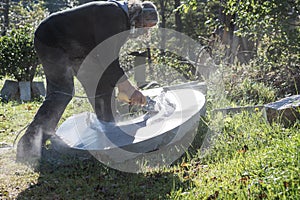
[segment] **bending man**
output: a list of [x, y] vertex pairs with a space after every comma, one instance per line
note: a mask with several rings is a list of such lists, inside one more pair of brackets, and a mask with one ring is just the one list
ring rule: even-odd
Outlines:
[[[89, 97], [95, 97], [89, 99], [99, 120], [109, 122], [114, 121], [113, 109], [111, 105], [113, 92], [115, 86], [130, 99], [132, 104], [138, 104], [142, 105], [146, 103], [145, 98], [141, 92], [127, 80], [127, 77], [124, 72], [119, 63], [119, 50], [126, 41], [129, 31], [132, 27], [141, 28], [148, 28], [157, 24], [158, 20], [158, 16], [156, 8], [151, 2], [141, 2], [133, 0], [132, 2], [124, 3], [115, 1], [101, 2], [91, 2], [68, 10], [55, 13], [51, 15], [40, 24], [35, 33], [35, 48], [43, 67], [47, 83], [47, 92], [45, 100], [39, 109], [25, 133], [20, 140], [17, 147], [17, 160], [22, 161], [35, 162], [39, 160], [41, 156], [41, 148], [45, 142], [55, 131], [57, 125], [66, 107], [72, 98], [74, 90], [74, 75], [80, 81]], [[97, 50], [99, 45], [101, 50]]]

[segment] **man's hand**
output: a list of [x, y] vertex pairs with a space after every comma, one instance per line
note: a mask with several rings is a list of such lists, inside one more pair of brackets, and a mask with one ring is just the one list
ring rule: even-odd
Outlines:
[[127, 80], [125, 81], [117, 84], [117, 86], [119, 91], [119, 95], [120, 99], [129, 103], [133, 105], [145, 105], [146, 103], [146, 97], [135, 87]]
[[146, 98], [139, 90], [135, 90], [133, 94], [131, 96], [130, 100], [130, 104], [135, 105], [145, 105], [146, 103]]

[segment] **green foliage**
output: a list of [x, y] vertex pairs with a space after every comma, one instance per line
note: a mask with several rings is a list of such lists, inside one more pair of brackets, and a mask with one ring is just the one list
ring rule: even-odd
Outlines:
[[235, 0], [228, 0], [226, 6], [226, 14], [235, 16], [234, 23], [239, 27], [235, 34], [248, 37], [254, 41], [258, 40], [261, 45], [266, 51], [269, 61], [272, 61], [275, 66], [278, 61], [282, 63], [300, 67], [299, 66], [299, 56], [299, 47], [300, 37], [299, 18], [300, 0], [295, 0], [291, 1], [287, 0], [258, 1], [246, 0], [241, 1]]
[[[276, 92], [275, 96], [280, 97], [293, 94], [298, 94], [300, 86], [299, 76], [300, 72], [300, 49], [298, 44], [300, 43], [300, 32], [299, 7], [300, 3], [299, 0], [279, 0], [263, 1], [243, 0], [209, 1], [187, 0], [183, 7], [183, 17], [187, 17], [187, 13], [195, 13], [189, 22], [195, 30], [188, 29], [193, 32], [187, 34], [194, 36], [208, 37], [211, 30], [219, 30], [222, 32], [216, 32], [220, 37], [221, 43], [214, 43], [211, 45], [213, 52], [217, 49], [224, 50], [217, 52], [219, 58], [225, 62], [230, 58], [231, 61], [235, 55], [241, 62], [240, 55], [244, 55], [242, 50], [240, 53], [234, 54], [230, 50], [234, 44], [233, 38], [246, 39], [238, 43], [238, 48], [242, 47], [245, 42], [248, 47], [254, 46], [248, 49], [253, 56], [251, 61], [246, 62], [256, 69], [247, 71], [249, 75], [250, 81], [258, 84], [262, 84], [269, 88], [273, 88]], [[193, 24], [194, 21], [198, 21], [199, 17], [206, 20], [204, 28]], [[232, 62], [227, 66], [230, 70], [234, 70], [236, 63]], [[241, 83], [244, 79], [245, 77], [234, 77]], [[247, 48], [245, 48], [246, 52], [247, 55]], [[194, 19], [196, 15], [198, 18]]]
[[16, 80], [21, 81], [32, 81], [35, 73], [36, 68], [38, 64], [38, 60], [33, 44], [32, 29], [26, 26], [21, 28], [12, 30], [9, 34], [0, 38], [0, 65], [2, 76], [13, 76]]
[[62, 10], [64, 10], [68, 8], [73, 7], [76, 5], [78, 5], [79, 1], [81, 3], [87, 2], [90, 0], [44, 0], [45, 4], [44, 2], [45, 7], [49, 10], [50, 13], [56, 12]]
[[[153, 76], [152, 79], [156, 79], [156, 77], [161, 79], [161, 81], [165, 80], [167, 84], [175, 84], [174, 81], [182, 82], [191, 81], [196, 79], [195, 72], [195, 67], [191, 64], [190, 64], [183, 58], [177, 55], [176, 55], [172, 52], [164, 52], [163, 54], [159, 51], [153, 51], [152, 53], [152, 57], [154, 65], [153, 66], [155, 69], [151, 76]], [[163, 77], [159, 77], [164, 75], [167, 77]]]
[[299, 14], [299, 0], [288, 1], [288, 0], [281, 1], [277, 0], [267, 1], [260, 1], [244, 0], [240, 1], [236, 0], [228, 0], [226, 3], [226, 13], [232, 15], [236, 15], [235, 22], [239, 27], [237, 34], [242, 34], [250, 36], [254, 39], [261, 39], [264, 35], [268, 35], [272, 40], [279, 39], [288, 39], [290, 34], [296, 34], [291, 26], [295, 25], [297, 22], [297, 18]]
[[214, 1], [208, 1], [202, 0], [198, 1], [192, 0], [188, 0], [176, 9], [177, 10], [181, 11], [181, 17], [183, 25], [183, 30], [181, 31], [190, 37], [191, 37], [195, 40], [199, 40], [199, 35], [200, 37], [204, 37], [206, 38], [211, 36], [211, 35], [214, 31], [216, 29], [220, 26], [220, 23], [218, 19], [218, 11], [221, 5], [220, 6], [220, 1], [212, 0]]
[[43, 1], [35, 2], [28, 0], [22, 0], [17, 3], [11, 3], [10, 10], [10, 15], [9, 19], [10, 21], [10, 25], [9, 30], [14, 29], [18, 29], [19, 27], [28, 26], [32, 27], [34, 29], [38, 26], [41, 20], [45, 18], [48, 14], [48, 13], [44, 6]]
[[254, 82], [256, 81], [251, 80], [247, 78], [242, 81], [242, 82], [235, 85], [228, 91], [228, 95], [231, 100], [243, 105], [244, 104], [264, 104], [269, 103], [275, 100], [275, 93], [274, 89], [264, 85], [264, 83]]
[[0, 38], [0, 78], [6, 75], [14, 78], [19, 81], [30, 81], [32, 80], [38, 64], [38, 60], [33, 46], [33, 32], [43, 18], [45, 18], [48, 13], [43, 6], [42, 2], [37, 3], [27, 0], [23, 0], [17, 3], [12, 1], [10, 5], [9, 25], [8, 30], [6, 35]]

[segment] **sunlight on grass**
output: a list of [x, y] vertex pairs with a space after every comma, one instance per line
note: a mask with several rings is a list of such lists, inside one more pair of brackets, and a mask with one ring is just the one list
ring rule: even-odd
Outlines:
[[188, 179], [193, 181], [193, 188], [179, 192], [176, 190], [172, 191], [170, 199], [208, 199], [212, 198], [229, 199], [245, 199], [249, 198], [260, 199], [280, 199], [299, 196], [300, 181], [298, 176], [299, 172], [299, 147], [300, 145], [299, 124], [295, 124], [294, 128], [285, 128], [276, 124], [271, 125], [262, 120], [261, 113], [252, 114], [244, 113], [225, 119], [223, 134], [218, 135], [215, 139], [214, 145], [206, 156], [201, 159], [196, 156], [188, 163], [192, 163], [185, 169], [184, 176], [188, 176]]
[[[15, 162], [15, 149], [11, 148], [17, 133], [25, 127], [33, 118], [35, 113], [41, 104], [41, 100], [23, 103], [15, 102], [1, 103], [0, 124], [0, 199], [13, 199], [17, 197], [22, 199], [118, 199], [123, 197], [130, 199], [261, 199], [294, 199], [300, 196], [300, 163], [299, 151], [300, 145], [299, 122], [288, 128], [276, 123], [270, 124], [264, 119], [263, 114], [259, 111], [250, 114], [246, 112], [234, 115], [218, 115], [213, 116], [209, 113], [199, 125], [198, 134], [192, 147], [179, 159], [172, 166], [159, 169], [150, 169], [147, 173], [134, 174], [126, 173], [111, 169], [94, 159], [83, 160], [56, 155], [55, 163], [45, 162], [40, 170], [36, 172], [24, 165]], [[92, 110], [86, 98], [74, 97], [64, 113], [60, 123], [73, 114]], [[85, 96], [81, 87], [76, 82], [76, 96]], [[202, 142], [207, 138], [211, 139], [206, 141], [205, 148], [201, 148]], [[213, 96], [208, 98], [208, 103], [214, 101]], [[208, 109], [219, 106], [211, 104]], [[226, 99], [220, 103], [226, 105]], [[204, 136], [205, 131], [209, 137]]]

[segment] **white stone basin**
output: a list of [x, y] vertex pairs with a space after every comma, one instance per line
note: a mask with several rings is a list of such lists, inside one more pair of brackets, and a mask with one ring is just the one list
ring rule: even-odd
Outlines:
[[166, 94], [169, 100], [176, 105], [175, 110], [167, 116], [161, 115], [161, 113], [152, 116], [148, 119], [143, 116], [137, 119], [119, 123], [115, 126], [108, 124], [104, 128], [96, 118], [95, 114], [87, 112], [75, 115], [67, 119], [58, 129], [55, 137], [52, 138], [52, 142], [55, 149], [63, 153], [70, 153], [74, 154], [84, 152], [88, 152], [101, 161], [105, 163], [122, 163], [132, 159], [140, 155], [145, 155], [149, 152], [153, 152], [162, 149], [166, 146], [175, 143], [180, 145], [181, 141], [188, 141], [192, 142], [194, 135], [186, 134], [197, 129], [200, 118], [200, 115], [204, 115], [205, 111], [205, 97], [201, 92], [191, 88], [192, 89], [177, 89], [168, 91]]

